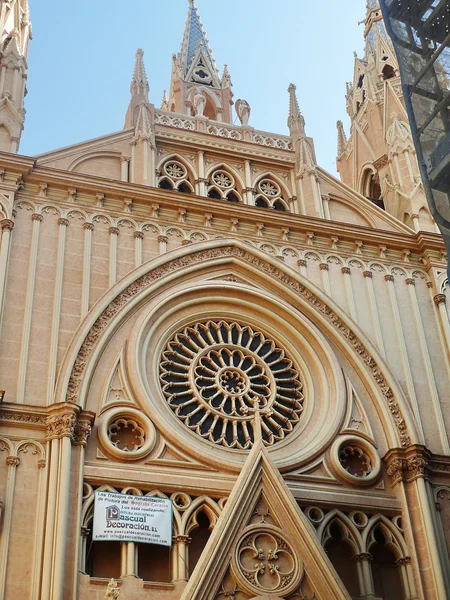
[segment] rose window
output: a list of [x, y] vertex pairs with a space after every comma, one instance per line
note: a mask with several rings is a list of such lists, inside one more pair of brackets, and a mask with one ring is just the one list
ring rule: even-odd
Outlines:
[[181, 179], [186, 177], [187, 173], [186, 168], [181, 163], [174, 161], [169, 161], [164, 166], [165, 174], [174, 179]]
[[134, 452], [142, 448], [145, 443], [145, 431], [135, 420], [124, 417], [119, 417], [110, 423], [108, 429], [108, 438], [112, 445], [119, 450], [126, 452]]
[[269, 198], [273, 198], [278, 196], [281, 194], [281, 190], [277, 184], [271, 180], [267, 179], [264, 179], [259, 182], [258, 187], [260, 192]]
[[234, 181], [230, 175], [224, 171], [216, 171], [212, 177], [213, 182], [219, 187], [223, 189], [227, 189], [234, 186]]
[[277, 597], [291, 592], [298, 584], [302, 574], [302, 569], [297, 560], [293, 549], [279, 528], [256, 528], [247, 533], [237, 545], [233, 562], [233, 572], [245, 591], [255, 594], [272, 594]]
[[360, 447], [356, 446], [344, 445], [339, 452], [339, 460], [343, 468], [352, 475], [358, 477], [367, 477], [373, 470], [370, 458]]
[[303, 407], [302, 384], [297, 370], [291, 358], [271, 338], [249, 326], [223, 321], [209, 321], [188, 326], [176, 333], [167, 344], [162, 354], [160, 366], [160, 383], [167, 402], [178, 418], [204, 439], [229, 448], [246, 449], [253, 445], [255, 410], [260, 412], [262, 434], [264, 445], [270, 445], [285, 438], [299, 421]]

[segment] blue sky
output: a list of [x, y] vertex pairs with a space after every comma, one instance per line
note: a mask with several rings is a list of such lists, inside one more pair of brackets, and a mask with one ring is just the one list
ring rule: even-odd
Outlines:
[[[141, 47], [145, 52], [145, 62], [150, 85], [150, 100], [160, 107], [163, 90], [169, 87], [172, 52], [179, 52], [188, 8], [188, 0], [163, 1], [147, 0], [30, 0], [33, 35], [29, 56], [28, 95], [26, 99], [27, 118], [20, 148], [20, 154], [32, 155], [69, 145], [122, 129], [129, 98], [129, 88], [136, 48]], [[232, 79], [235, 98], [245, 98], [253, 108], [250, 123], [255, 128], [278, 133], [287, 133], [288, 87], [290, 82], [296, 83], [300, 107], [305, 117], [307, 134], [314, 138], [319, 164], [330, 172], [335, 173], [336, 139], [336, 119], [342, 119], [348, 125], [345, 109], [345, 82], [353, 78], [353, 50], [361, 55], [363, 48], [363, 26], [357, 23], [365, 17], [365, 0], [227, 0], [195, 0], [219, 69], [227, 62]]]

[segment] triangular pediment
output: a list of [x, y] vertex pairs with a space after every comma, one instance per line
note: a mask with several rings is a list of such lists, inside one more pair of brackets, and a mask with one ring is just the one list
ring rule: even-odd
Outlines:
[[219, 520], [180, 600], [212, 600], [231, 593], [242, 600], [258, 597], [283, 598], [314, 597], [318, 600], [351, 600], [318, 540], [312, 527], [303, 514], [263, 445], [258, 442], [252, 450], [236, 483]]
[[200, 84], [220, 88], [220, 81], [218, 77], [217, 72], [212, 64], [202, 46], [199, 46], [186, 76], [186, 81], [193, 83]]

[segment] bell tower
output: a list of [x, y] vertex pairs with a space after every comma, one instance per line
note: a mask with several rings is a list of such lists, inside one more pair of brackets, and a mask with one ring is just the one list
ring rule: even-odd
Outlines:
[[436, 232], [436, 226], [429, 211], [420, 177], [414, 146], [406, 112], [395, 51], [387, 34], [378, 0], [368, 0], [365, 19], [361, 23], [364, 27], [365, 49], [363, 57], [358, 57], [355, 52], [353, 81], [347, 83], [346, 98], [347, 112], [351, 121], [350, 135], [347, 139], [342, 121], [337, 121], [338, 144], [337, 165], [342, 181], [363, 195], [380, 208], [390, 213], [416, 231], [423, 230]]
[[32, 32], [29, 11], [28, 0], [4, 0], [0, 5], [0, 151], [17, 153], [25, 119], [24, 98], [26, 94], [27, 58], [29, 41], [32, 37]]
[[216, 64], [208, 40], [193, 0], [189, 0], [189, 7], [187, 20], [180, 53], [173, 55], [171, 81], [169, 99], [163, 98], [163, 108], [169, 111], [227, 123], [232, 123], [232, 98], [231, 81], [226, 64], [221, 77]]

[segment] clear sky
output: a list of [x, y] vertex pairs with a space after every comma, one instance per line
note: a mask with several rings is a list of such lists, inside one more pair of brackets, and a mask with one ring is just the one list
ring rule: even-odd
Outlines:
[[[159, 108], [163, 90], [169, 87], [172, 53], [179, 51], [188, 9], [188, 0], [30, 0], [33, 35], [29, 56], [28, 95], [26, 99], [27, 118], [20, 148], [20, 154], [34, 155], [117, 131], [122, 129], [129, 98], [129, 89], [136, 48], [143, 48], [150, 89], [150, 100]], [[348, 128], [345, 107], [345, 82], [353, 78], [353, 51], [363, 54], [363, 26], [357, 23], [365, 17], [365, 0], [195, 0], [219, 69], [227, 62], [236, 99], [245, 98], [253, 108], [250, 123], [254, 128], [287, 134], [288, 84], [296, 83], [300, 107], [305, 117], [307, 134], [314, 138], [319, 165], [335, 174], [336, 138], [336, 120], [342, 119]]]

